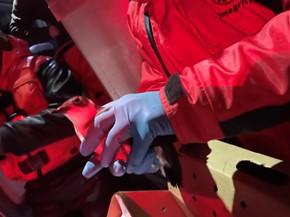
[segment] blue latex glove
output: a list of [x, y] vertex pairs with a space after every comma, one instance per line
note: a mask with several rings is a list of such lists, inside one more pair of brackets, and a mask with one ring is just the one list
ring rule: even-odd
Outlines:
[[91, 177], [91, 171], [98, 171], [102, 168], [110, 166], [113, 162], [115, 154], [118, 150], [123, 142], [132, 137], [133, 141], [131, 151], [126, 167], [127, 173], [132, 173], [139, 174], [156, 172], [159, 168], [155, 166], [159, 162], [153, 150], [150, 146], [155, 137], [159, 136], [172, 135], [174, 133], [166, 116], [161, 102], [158, 90], [153, 92], [149, 92], [136, 94], [129, 94], [105, 105], [106, 111], [95, 117], [93, 126], [89, 131], [84, 141], [81, 145], [80, 150], [81, 154], [85, 156], [92, 154], [103, 137], [108, 133], [102, 157], [100, 164], [93, 162], [88, 162], [83, 171], [83, 175], [86, 177]]

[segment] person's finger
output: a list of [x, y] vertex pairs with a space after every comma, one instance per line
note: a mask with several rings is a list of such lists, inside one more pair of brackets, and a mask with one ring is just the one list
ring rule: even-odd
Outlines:
[[116, 153], [118, 149], [121, 145], [118, 141], [114, 139], [110, 144], [110, 146], [106, 147], [104, 147], [104, 149], [101, 160], [101, 165], [104, 167], [108, 167], [111, 163], [113, 160]]
[[80, 147], [80, 151], [81, 155], [86, 156], [88, 156], [93, 153], [101, 141], [101, 139], [104, 135], [104, 132], [100, 130], [95, 130], [95, 129], [92, 125], [89, 129], [84, 141], [81, 143]]
[[93, 153], [105, 135], [105, 132], [113, 125], [114, 121], [114, 116], [113, 109], [108, 111], [107, 111], [96, 116], [94, 120], [94, 122], [89, 129], [87, 134], [83, 142], [81, 143], [80, 148], [80, 152], [83, 156], [87, 156]]
[[126, 171], [126, 163], [124, 161], [120, 160], [115, 160], [109, 167], [109, 169], [112, 175], [118, 177], [125, 175]]
[[116, 119], [114, 125], [108, 133], [107, 136], [105, 144], [106, 146], [110, 146], [110, 143], [115, 139], [119, 141], [121, 143], [130, 138], [130, 134], [129, 131], [130, 127], [130, 123], [128, 120], [126, 113], [125, 114], [122, 110], [120, 111], [115, 111], [115, 115]]
[[132, 148], [127, 166], [127, 173], [131, 173], [136, 170], [140, 165], [144, 159], [145, 156], [151, 144], [154, 139], [153, 135], [150, 131], [148, 125], [144, 124], [142, 124], [142, 126], [143, 127], [139, 126], [132, 127], [132, 131], [133, 139]]
[[114, 106], [115, 105], [117, 100], [113, 101], [112, 101], [105, 104], [100, 107], [107, 109], [108, 109]]
[[102, 112], [96, 115], [94, 119], [94, 128], [98, 130], [99, 129], [101, 129], [103, 131], [108, 131], [110, 127], [112, 127], [114, 123], [115, 119], [114, 108], [104, 108], [106, 109]]
[[153, 173], [157, 172], [160, 168], [160, 163], [153, 149], [151, 147], [147, 153], [141, 164], [132, 171], [132, 173], [140, 175], [141, 174], [149, 173]]
[[102, 156], [101, 163], [102, 166], [105, 167], [109, 166], [113, 160], [116, 153], [120, 147], [122, 142], [128, 139], [129, 137], [129, 127], [127, 121], [117, 119], [114, 125], [109, 132], [106, 140]]
[[92, 157], [86, 164], [83, 169], [82, 174], [85, 178], [89, 179], [96, 175], [103, 167], [101, 165], [96, 156], [92, 156]]

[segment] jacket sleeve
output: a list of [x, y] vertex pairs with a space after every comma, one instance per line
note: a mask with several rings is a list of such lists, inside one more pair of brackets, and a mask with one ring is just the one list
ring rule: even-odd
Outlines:
[[38, 148], [39, 148], [64, 138], [70, 137], [75, 135], [74, 129], [71, 123], [64, 115], [57, 113], [52, 112], [49, 110], [45, 110], [34, 116], [28, 116], [21, 120], [14, 122], [8, 122], [0, 127], [0, 156], [7, 153], [11, 153], [17, 155], [22, 155], [27, 154]]
[[288, 11], [275, 17], [267, 23], [261, 31], [254, 35], [234, 44], [215, 56], [190, 67], [185, 68], [181, 73], [172, 76], [161, 91], [161, 99], [164, 107], [178, 138], [182, 143], [201, 142], [206, 142], [213, 139], [236, 136], [243, 133], [264, 129], [290, 120], [290, 91], [289, 87], [290, 77], [290, 12]]

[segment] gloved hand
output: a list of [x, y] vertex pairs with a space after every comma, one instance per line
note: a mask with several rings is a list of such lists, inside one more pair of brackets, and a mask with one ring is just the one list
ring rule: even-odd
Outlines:
[[115, 155], [123, 142], [131, 138], [133, 139], [130, 155], [126, 167], [127, 173], [133, 173], [138, 174], [155, 172], [159, 169], [157, 165], [159, 161], [156, 157], [154, 150], [150, 146], [153, 140], [158, 136], [172, 135], [174, 133], [166, 116], [162, 105], [158, 91], [150, 92], [135, 94], [129, 94], [105, 105], [106, 111], [95, 117], [93, 126], [89, 131], [85, 139], [82, 143], [80, 149], [81, 154], [85, 156], [91, 155], [107, 133], [107, 135], [101, 160], [100, 165], [89, 163], [84, 168], [83, 175], [85, 176], [96, 167], [102, 168], [107, 167], [113, 162]]

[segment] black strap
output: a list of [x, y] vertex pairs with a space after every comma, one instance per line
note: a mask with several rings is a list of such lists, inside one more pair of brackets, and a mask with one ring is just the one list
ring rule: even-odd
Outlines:
[[39, 177], [42, 176], [41, 168], [48, 163], [49, 163], [49, 158], [46, 152], [47, 151], [42, 150], [34, 155], [28, 154], [28, 158], [25, 160], [21, 161], [18, 165], [23, 174], [28, 174], [36, 171]]
[[219, 124], [225, 136], [225, 137], [229, 138], [246, 133], [253, 132], [273, 127], [274, 126], [285, 123], [290, 121], [290, 102], [279, 105], [268, 106], [249, 111], [240, 115], [224, 121], [220, 122]]

